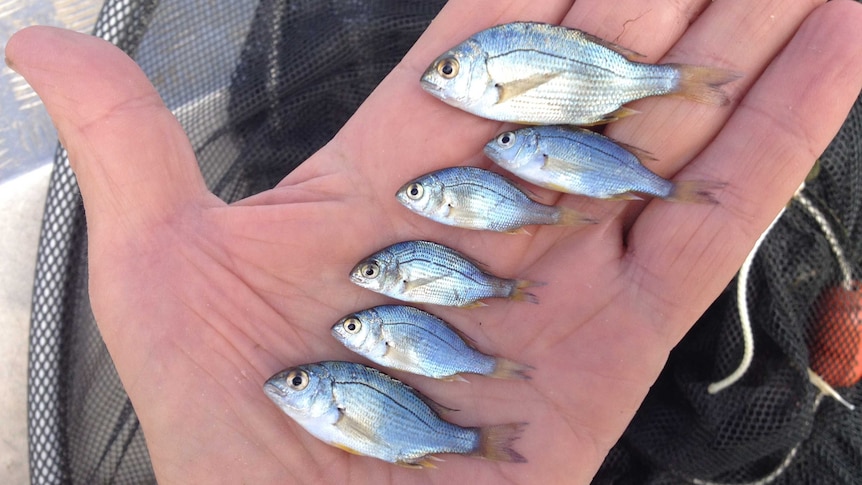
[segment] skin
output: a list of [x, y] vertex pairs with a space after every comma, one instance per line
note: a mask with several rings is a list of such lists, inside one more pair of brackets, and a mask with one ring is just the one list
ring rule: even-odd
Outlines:
[[[677, 342], [730, 281], [755, 240], [790, 197], [840, 125], [862, 86], [862, 6], [851, 1], [765, 0], [756, 3], [696, 0], [544, 1], [452, 0], [418, 43], [334, 139], [276, 187], [228, 207], [206, 190], [185, 134], [133, 62], [101, 40], [48, 28], [27, 28], [8, 40], [6, 59], [40, 94], [67, 148], [83, 194], [89, 233], [90, 294], [98, 325], [142, 424], [160, 483], [587, 483], [625, 428]], [[405, 210], [392, 195], [405, 181], [433, 170], [466, 162], [490, 167], [480, 155], [483, 144], [506, 127], [460, 112], [423, 93], [417, 81], [429, 62], [456, 42], [487, 26], [516, 19], [545, 21], [578, 27], [643, 53], [648, 61], [704, 63], [745, 73], [745, 77], [725, 87], [733, 102], [727, 107], [706, 106], [674, 98], [647, 99], [630, 105], [643, 113], [607, 127], [606, 134], [656, 155], [651, 168], [665, 177], [726, 181], [715, 205], [591, 201], [568, 195], [558, 201], [601, 218], [601, 223], [581, 228], [531, 228], [532, 236], [479, 233], [437, 225]], [[404, 378], [435, 400], [460, 411], [448, 417], [459, 424], [531, 423], [515, 447], [530, 463], [500, 464], [451, 455], [435, 470], [409, 470], [343, 452], [319, 442], [281, 413], [262, 393], [262, 382], [283, 367], [320, 360], [353, 358], [329, 334], [330, 325], [346, 313], [388, 301], [349, 282], [346, 274], [359, 259], [395, 241], [431, 237], [488, 263], [497, 274], [543, 281], [538, 304], [498, 301], [480, 309], [432, 309], [476, 339], [478, 347], [535, 366], [531, 381], [512, 382], [474, 377], [469, 384]], [[535, 189], [547, 204], [559, 199], [544, 190]]]

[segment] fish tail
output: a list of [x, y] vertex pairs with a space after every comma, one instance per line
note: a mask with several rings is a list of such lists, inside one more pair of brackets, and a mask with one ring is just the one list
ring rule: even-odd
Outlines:
[[527, 280], [516, 280], [514, 286], [508, 298], [514, 301], [524, 301], [532, 303], [539, 303], [537, 296], [525, 290], [526, 288], [535, 287], [544, 285], [544, 283]]
[[494, 370], [487, 376], [502, 379], [514, 379], [529, 380], [530, 376], [526, 373], [534, 368], [533, 367], [507, 359], [498, 357], [496, 360]]
[[479, 428], [479, 444], [477, 449], [471, 454], [476, 456], [495, 461], [501, 461], [519, 463], [525, 463], [527, 460], [520, 454], [512, 448], [512, 443], [518, 439], [527, 423], [509, 423], [511, 424], [495, 425]]
[[558, 225], [567, 226], [571, 226], [591, 224], [596, 224], [598, 220], [582, 212], [566, 207], [559, 207], [559, 212], [558, 219], [556, 223]]
[[680, 202], [718, 204], [713, 192], [727, 185], [721, 182], [692, 180], [694, 181], [683, 181], [675, 182], [670, 194], [665, 199]]
[[679, 74], [678, 85], [672, 94], [702, 103], [722, 106], [729, 103], [729, 99], [726, 93], [719, 87], [741, 77], [740, 73], [720, 68], [697, 66], [682, 64], [673, 64]]

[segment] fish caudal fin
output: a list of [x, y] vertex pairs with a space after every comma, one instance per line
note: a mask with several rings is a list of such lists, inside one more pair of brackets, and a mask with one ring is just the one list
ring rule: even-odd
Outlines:
[[741, 77], [740, 73], [719, 68], [687, 65], [683, 64], [673, 64], [680, 76], [676, 90], [672, 94], [705, 104], [724, 105], [729, 104], [729, 99], [724, 91], [719, 87]]
[[566, 207], [559, 207], [559, 216], [556, 224], [563, 226], [572, 226], [592, 224], [596, 224], [598, 220], [582, 212]]
[[512, 448], [512, 443], [518, 439], [527, 423], [509, 423], [511, 424], [496, 425], [479, 428], [479, 445], [472, 455], [495, 461], [501, 461], [519, 463], [525, 463], [527, 460]]
[[539, 303], [538, 297], [526, 290], [526, 288], [544, 286], [545, 283], [531, 281], [529, 280], [517, 280], [508, 298], [514, 301], [524, 301], [532, 303]]
[[721, 182], [705, 181], [696, 181], [683, 181], [675, 182], [672, 192], [664, 199], [679, 202], [717, 204], [718, 202], [713, 192], [722, 188], [727, 184]]
[[514, 379], [529, 380], [530, 376], [526, 373], [534, 368], [533, 367], [507, 359], [497, 357], [495, 367], [488, 377], [503, 379]]

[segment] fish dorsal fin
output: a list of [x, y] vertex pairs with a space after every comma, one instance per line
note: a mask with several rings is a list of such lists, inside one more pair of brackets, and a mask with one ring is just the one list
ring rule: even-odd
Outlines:
[[437, 414], [443, 414], [453, 412], [458, 412], [458, 409], [448, 407], [441, 404], [422, 394], [417, 391], [413, 390], [414, 394], [419, 398], [427, 405]]
[[498, 99], [496, 105], [525, 93], [546, 83], [560, 75], [562, 73], [556, 72], [554, 73], [544, 73], [536, 74], [532, 76], [504, 83], [500, 83], [496, 85], [498, 92]]
[[634, 146], [621, 142], [615, 140], [615, 144], [616, 143], [623, 148], [631, 153], [642, 162], [647, 161], [656, 161], [657, 159], [652, 153]]
[[581, 31], [579, 31], [584, 37], [587, 40], [602, 46], [620, 54], [627, 58], [629, 60], [636, 61], [646, 56], [637, 52], [591, 34]]

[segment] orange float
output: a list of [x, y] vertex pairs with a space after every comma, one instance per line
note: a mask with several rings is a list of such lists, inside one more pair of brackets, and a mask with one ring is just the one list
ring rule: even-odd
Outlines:
[[832, 387], [850, 387], [862, 380], [862, 283], [854, 280], [848, 284], [828, 288], [820, 295], [816, 322], [815, 333], [810, 360], [810, 368]]

